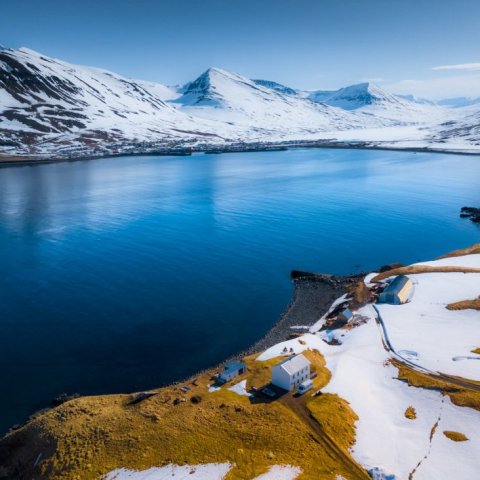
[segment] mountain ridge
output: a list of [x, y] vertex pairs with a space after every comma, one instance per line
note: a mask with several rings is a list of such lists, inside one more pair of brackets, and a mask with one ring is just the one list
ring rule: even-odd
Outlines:
[[[291, 88], [271, 80], [255, 80], [215, 67], [210, 67], [192, 81], [180, 87], [170, 87], [157, 83], [127, 78], [105, 69], [70, 64], [24, 47], [0, 50], [0, 159], [22, 157], [76, 158], [114, 154], [171, 151], [177, 149], [201, 150], [211, 148], [227, 148], [232, 145], [274, 144], [281, 142], [352, 143], [375, 147], [385, 146], [395, 148], [444, 148], [456, 131], [445, 127], [448, 122], [462, 124], [462, 150], [476, 151], [478, 147], [475, 107], [453, 109], [424, 103], [417, 100], [393, 95], [370, 83], [361, 83], [336, 90], [307, 92]], [[459, 142], [454, 140], [455, 149], [459, 150]]]

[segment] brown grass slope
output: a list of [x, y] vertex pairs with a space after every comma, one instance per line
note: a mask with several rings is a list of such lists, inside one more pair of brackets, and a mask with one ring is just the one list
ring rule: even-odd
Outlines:
[[[79, 398], [68, 402], [39, 416], [21, 429], [6, 436], [0, 442], [0, 463], [4, 469], [0, 474], [15, 479], [83, 480], [98, 479], [100, 475], [119, 467], [141, 470], [170, 463], [179, 464], [198, 464], [210, 462], [231, 462], [237, 465], [227, 476], [228, 480], [250, 479], [266, 471], [273, 464], [288, 464], [299, 466], [303, 471], [301, 479], [334, 479], [337, 474], [349, 479], [368, 479], [368, 474], [352, 460], [346, 448], [353, 443], [355, 415], [345, 401], [335, 396], [308, 397], [308, 407], [314, 414], [315, 419], [334, 440], [335, 444], [327, 443], [332, 439], [319, 437], [310, 424], [281, 401], [252, 403], [249, 398], [224, 390], [208, 393], [211, 372], [202, 375], [190, 386], [191, 390], [184, 394], [175, 386], [160, 389], [156, 395], [135, 405], [128, 405], [131, 395], [115, 395]], [[324, 385], [330, 377], [320, 353], [308, 352], [309, 359], [314, 360], [317, 371], [316, 387]], [[270, 379], [262, 362], [255, 362], [250, 357], [247, 362], [254, 380], [259, 386]], [[190, 401], [193, 396], [201, 397], [200, 403], [195, 404]], [[33, 466], [41, 453], [41, 460]], [[182, 396], [186, 401], [177, 403]]]
[[450, 310], [464, 310], [469, 309], [480, 310], [480, 297], [472, 300], [465, 300], [453, 303], [447, 305], [446, 308]]
[[[451, 376], [450, 378], [458, 383], [465, 382], [466, 386], [460, 386], [459, 384], [450, 382], [448, 376], [440, 378], [434, 377], [417, 371], [410, 368], [396, 360], [390, 361], [398, 370], [398, 378], [405, 381], [411, 386], [422, 388], [440, 390], [443, 394], [448, 395], [453, 403], [458, 406], [469, 407], [480, 411], [480, 391], [475, 388], [480, 387], [480, 382], [460, 378]], [[469, 388], [467, 384], [473, 385], [473, 388]]]
[[380, 273], [373, 278], [371, 282], [378, 282], [392, 276], [401, 275], [406, 275], [428, 273], [436, 273], [440, 272], [445, 273], [480, 273], [480, 268], [467, 267], [447, 266], [440, 266], [414, 265], [402, 267], [384, 272]]
[[472, 254], [480, 254], [480, 242], [469, 247], [463, 249], [459, 249], [448, 253], [437, 258], [440, 258], [438, 259], [447, 258], [461, 256]]

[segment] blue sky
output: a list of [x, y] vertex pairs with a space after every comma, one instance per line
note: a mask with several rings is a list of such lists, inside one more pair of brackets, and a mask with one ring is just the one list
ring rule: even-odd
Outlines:
[[299, 88], [333, 88], [372, 79], [389, 90], [435, 98], [461, 95], [480, 96], [480, 1], [476, 0], [329, 0], [169, 0], [0, 0], [0, 43], [13, 48], [24, 46], [67, 61], [106, 68], [128, 76], [170, 84], [183, 83], [196, 77], [210, 65], [238, 72], [249, 77], [271, 79]]

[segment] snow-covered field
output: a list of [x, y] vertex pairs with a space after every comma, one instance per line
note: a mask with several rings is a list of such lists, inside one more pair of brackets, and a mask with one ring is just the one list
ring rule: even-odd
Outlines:
[[[480, 273], [452, 273], [441, 272], [409, 275], [415, 285], [415, 291], [411, 302], [400, 306], [380, 304], [377, 306], [385, 324], [392, 347], [402, 356], [406, 355], [408, 359], [430, 370], [480, 381], [480, 356], [470, 353], [474, 349], [480, 347], [480, 313], [475, 310], [447, 310], [446, 305], [460, 301], [477, 298], [480, 294]], [[480, 255], [476, 254], [421, 263], [430, 266], [458, 266], [480, 268]]]
[[423, 148], [480, 153], [480, 102], [464, 107], [451, 108], [406, 96], [393, 95], [370, 83], [354, 85], [331, 92], [320, 91], [308, 92], [297, 90], [269, 81], [249, 79], [241, 75], [216, 68], [209, 68], [195, 80], [181, 87], [169, 87], [156, 83], [130, 79], [101, 69], [75, 65], [51, 58], [25, 48], [0, 50], [0, 139], [2, 156], [53, 157], [75, 157], [188, 149], [222, 148], [254, 143], [267, 144], [286, 142], [352, 143], [361, 142], [366, 146], [396, 148]]
[[[341, 345], [330, 345], [321, 340], [328, 337], [328, 333], [319, 332], [323, 319], [312, 327], [312, 333], [302, 336], [303, 344], [295, 339], [275, 345], [260, 355], [257, 359], [264, 360], [280, 355], [285, 346], [298, 353], [307, 348], [316, 348], [322, 353], [332, 374], [332, 379], [323, 391], [337, 394], [348, 401], [358, 416], [356, 443], [352, 451], [354, 458], [381, 479], [407, 480], [414, 469], [413, 480], [445, 480], [449, 479], [472, 480], [478, 478], [478, 456], [480, 452], [480, 412], [466, 407], [458, 407], [438, 391], [411, 387], [397, 379], [397, 369], [387, 361], [393, 356], [383, 348], [380, 328], [376, 323], [376, 311], [368, 304], [357, 313], [369, 319], [364, 325], [335, 335]], [[455, 356], [463, 355], [480, 358], [469, 350], [480, 346], [480, 312], [475, 310], [449, 311], [444, 307], [449, 303], [477, 297], [480, 293], [480, 273], [426, 273], [411, 276], [415, 284], [415, 291], [410, 303], [402, 305], [378, 305], [392, 345], [399, 354], [427, 369], [480, 380], [480, 360], [453, 360]], [[480, 267], [480, 255], [468, 255], [422, 263], [434, 266], [451, 266]], [[449, 430], [463, 433], [469, 440], [462, 442], [453, 442], [442, 433]], [[408, 407], [416, 409], [416, 420], [406, 419], [405, 412]]]
[[[177, 480], [223, 480], [227, 474], [234, 466], [228, 463], [220, 463], [191, 466], [184, 466], [170, 465], [163, 467], [156, 467], [141, 471], [137, 471], [125, 469], [116, 469], [102, 478], [105, 480], [168, 480], [172, 479]], [[294, 480], [302, 471], [297, 467], [289, 466], [275, 465], [270, 468], [267, 472], [250, 480]]]

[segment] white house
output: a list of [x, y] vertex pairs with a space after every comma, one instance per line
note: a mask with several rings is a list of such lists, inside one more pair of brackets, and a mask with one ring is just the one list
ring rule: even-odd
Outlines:
[[297, 387], [304, 381], [310, 378], [310, 363], [304, 355], [300, 354], [290, 357], [273, 366], [271, 371], [272, 375], [272, 384], [285, 390], [290, 391]]

